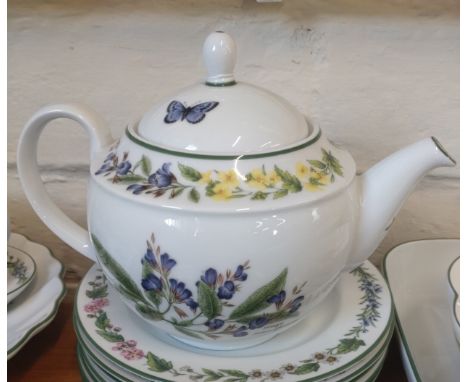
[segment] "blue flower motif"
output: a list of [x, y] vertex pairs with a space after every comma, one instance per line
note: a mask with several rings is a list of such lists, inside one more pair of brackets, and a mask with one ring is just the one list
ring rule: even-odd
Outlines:
[[372, 309], [377, 309], [381, 304], [377, 300], [373, 299], [369, 298], [371, 299], [368, 299], [366, 307]]
[[227, 299], [225, 300], [231, 299], [234, 294], [235, 290], [235, 284], [231, 281], [226, 281], [223, 285], [218, 288], [218, 291], [217, 296], [221, 299]]
[[170, 290], [173, 295], [178, 302], [184, 302], [191, 297], [192, 297], [192, 292], [188, 289], [185, 288], [185, 283], [181, 282], [178, 282], [178, 281], [174, 279], [170, 279], [169, 281], [170, 285]]
[[160, 279], [158, 277], [153, 274], [150, 274], [143, 278], [141, 284], [143, 288], [147, 291], [161, 291], [162, 289], [162, 283]]
[[198, 304], [198, 303], [191, 298], [188, 299], [183, 302], [194, 312], [196, 311], [199, 305]]
[[111, 171], [112, 171], [114, 167], [112, 163], [113, 162], [105, 162], [95, 173], [95, 175], [99, 175], [106, 172]]
[[128, 186], [126, 190], [128, 191], [132, 191], [133, 194], [137, 195], [141, 193], [150, 187], [146, 185], [132, 184]]
[[360, 289], [367, 292], [368, 293], [374, 294], [378, 294], [382, 292], [382, 287], [378, 284], [377, 284], [370, 280], [365, 280], [360, 287]]
[[170, 185], [172, 183], [173, 175], [169, 168], [171, 164], [168, 162], [163, 164], [161, 168], [156, 171], [156, 172], [149, 176], [148, 181], [151, 184], [159, 188], [166, 187]]
[[225, 323], [223, 320], [219, 319], [213, 319], [208, 321], [204, 324], [207, 326], [211, 329], [214, 330], [221, 328], [224, 324]]
[[201, 280], [206, 284], [211, 287], [212, 287], [216, 285], [217, 277], [217, 272], [215, 269], [211, 268], [209, 268], [209, 269], [205, 271], [205, 275], [203, 276], [201, 276]]
[[291, 302], [291, 307], [289, 311], [289, 313], [293, 313], [299, 309], [302, 304], [303, 299], [304, 301], [304, 296], [299, 296]]
[[144, 259], [147, 263], [151, 265], [152, 268], [156, 268], [157, 266], [157, 261], [154, 253], [153, 250], [148, 248], [144, 257]]
[[275, 295], [274, 295], [267, 299], [267, 302], [271, 304], [275, 303], [278, 308], [281, 306], [284, 301], [286, 296], [286, 293], [283, 289], [281, 292]]
[[116, 158], [116, 154], [113, 152], [109, 152], [104, 161], [105, 162], [113, 162], [114, 158]]
[[124, 161], [117, 165], [117, 167], [116, 174], [122, 176], [127, 174], [130, 170], [132, 165], [131, 164], [129, 161]]
[[240, 327], [233, 332], [233, 336], [236, 337], [242, 337], [247, 335], [248, 334], [246, 330], [248, 329], [247, 326], [244, 325]]
[[369, 280], [367, 280], [363, 282], [360, 287], [361, 290], [372, 289], [373, 287], [373, 283]]
[[239, 265], [236, 270], [234, 274], [234, 279], [240, 281], [244, 281], [246, 280], [248, 276], [244, 271], [244, 267], [241, 265]]
[[161, 265], [162, 271], [166, 273], [168, 272], [177, 264], [175, 260], [170, 258], [168, 254], [166, 253], [165, 253], [161, 255]]
[[198, 303], [192, 299], [192, 292], [188, 289], [185, 288], [185, 283], [176, 281], [175, 279], [169, 279], [170, 287], [170, 291], [173, 296], [177, 302], [185, 303], [194, 313], [198, 307]]
[[251, 329], [251, 330], [260, 328], [266, 325], [268, 322], [269, 321], [267, 317], [265, 316], [261, 316], [250, 321], [249, 324], [249, 329]]

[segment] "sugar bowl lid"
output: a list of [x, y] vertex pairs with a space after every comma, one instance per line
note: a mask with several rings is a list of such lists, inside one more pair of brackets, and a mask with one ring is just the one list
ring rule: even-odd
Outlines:
[[152, 144], [179, 151], [208, 154], [234, 154], [261, 153], [273, 151], [287, 147], [308, 137], [312, 131], [305, 118], [293, 106], [280, 96], [259, 87], [236, 81], [233, 73], [236, 60], [236, 44], [230, 36], [223, 32], [216, 32], [208, 35], [203, 47], [203, 55], [208, 74], [204, 83], [195, 84], [168, 98], [148, 111], [138, 124], [136, 133], [144, 140]]

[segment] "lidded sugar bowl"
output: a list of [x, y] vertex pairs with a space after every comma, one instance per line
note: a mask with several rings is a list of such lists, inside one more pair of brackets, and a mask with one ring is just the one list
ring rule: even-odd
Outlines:
[[[349, 153], [328, 140], [320, 128], [314, 126], [284, 99], [259, 87], [236, 81], [233, 73], [237, 46], [228, 34], [217, 32], [208, 36], [202, 49], [208, 73], [206, 81], [196, 84], [161, 102], [149, 111], [136, 123], [128, 125], [120, 139], [113, 142], [106, 126], [94, 112], [80, 105], [62, 104], [43, 107], [26, 123], [18, 148], [18, 170], [24, 190], [34, 209], [49, 228], [74, 249], [100, 263], [106, 276], [132, 311], [148, 323], [150, 330], [158, 330], [193, 346], [211, 349], [235, 349], [261, 343], [292, 326], [308, 315], [325, 298], [344, 272], [357, 266], [372, 254], [384, 236], [403, 202], [419, 179], [433, 168], [455, 163], [435, 138], [424, 139], [391, 155], [360, 176], [356, 176], [356, 165]], [[91, 141], [91, 160], [88, 193], [88, 232], [69, 219], [49, 198], [39, 176], [36, 159], [38, 137], [47, 123], [55, 118], [67, 118], [77, 121], [87, 132]]]

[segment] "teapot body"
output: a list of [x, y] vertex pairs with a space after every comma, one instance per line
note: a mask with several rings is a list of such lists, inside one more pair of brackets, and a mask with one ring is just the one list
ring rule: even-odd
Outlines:
[[[338, 158], [348, 154], [332, 145], [318, 134], [318, 138], [304, 147], [271, 157], [263, 156], [245, 159], [217, 157], [183, 156], [147, 145], [135, 144], [131, 130], [107, 152], [97, 155], [92, 165], [88, 197], [88, 226], [96, 251], [96, 256], [110, 281], [122, 295], [129, 308], [158, 330], [194, 346], [213, 349], [230, 349], [249, 346], [267, 340], [307, 316], [335, 285], [352, 249], [358, 218], [358, 188], [353, 176], [344, 175], [355, 169], [347, 163], [331, 183], [332, 170], [316, 184], [309, 183], [315, 164], [324, 163], [322, 150]], [[324, 198], [313, 200], [327, 187], [337, 187], [336, 191]]]
[[[128, 306], [148, 323], [148, 331], [171, 336], [194, 346], [211, 349], [231, 349], [247, 347], [265, 341], [306, 317], [328, 294], [344, 271], [358, 265], [371, 254], [387, 231], [392, 220], [418, 180], [428, 171], [439, 166], [453, 166], [455, 162], [435, 138], [421, 140], [389, 156], [357, 178], [354, 162], [348, 153], [325, 139], [319, 129], [311, 129], [309, 137], [292, 145], [263, 153], [232, 155], [214, 155], [175, 150], [147, 142], [130, 127], [118, 142], [111, 144], [110, 134], [100, 118], [92, 111], [80, 105], [50, 105], [34, 114], [22, 133], [18, 149], [18, 169], [23, 188], [35, 211], [54, 233], [79, 252], [99, 261], [107, 276]], [[91, 174], [88, 193], [88, 232], [68, 218], [50, 199], [40, 177], [36, 158], [38, 137], [47, 123], [55, 118], [69, 118], [79, 123], [91, 138]], [[100, 294], [99, 287], [93, 293]]]

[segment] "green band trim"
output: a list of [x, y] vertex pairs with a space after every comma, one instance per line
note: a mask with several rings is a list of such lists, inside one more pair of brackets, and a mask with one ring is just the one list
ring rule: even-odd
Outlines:
[[447, 276], [449, 283], [450, 286], [454, 294], [454, 296], [452, 304], [452, 313], [458, 325], [460, 326], [460, 323], [457, 317], [456, 312], [456, 302], [459, 297], [459, 295], [457, 292], [457, 290], [453, 284], [451, 279], [450, 276], [452, 269], [455, 264], [460, 261], [460, 256], [459, 256], [451, 263], [447, 272]]
[[255, 154], [222, 155], [210, 154], [200, 154], [173, 150], [154, 145], [142, 140], [138, 137], [130, 132], [129, 128], [127, 127], [125, 132], [127, 137], [133, 142], [150, 150], [162, 153], [181, 157], [185, 157], [197, 159], [218, 160], [244, 160], [262, 158], [282, 155], [300, 150], [313, 144], [319, 140], [321, 136], [321, 130], [319, 129], [317, 134], [309, 140], [299, 145], [275, 151]]
[[206, 81], [205, 84], [206, 86], [217, 87], [227, 87], [231, 86], [236, 85], [237, 82], [234, 80], [232, 81], [231, 81], [223, 83], [214, 83]]
[[434, 143], [439, 150], [451, 161], [453, 165], [455, 165], [457, 164], [456, 160], [452, 157], [442, 145], [436, 137], [432, 136], [431, 138]]

